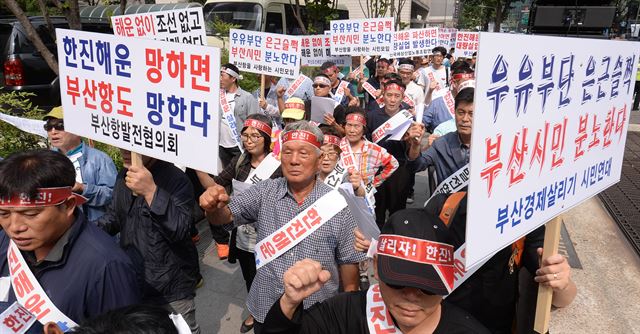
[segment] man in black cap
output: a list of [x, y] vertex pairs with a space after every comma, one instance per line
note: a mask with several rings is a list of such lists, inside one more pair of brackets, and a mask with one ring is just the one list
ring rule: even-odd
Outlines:
[[284, 294], [272, 307], [265, 320], [263, 333], [482, 333], [489, 333], [482, 325], [465, 312], [443, 300], [443, 296], [448, 294], [453, 284], [453, 246], [447, 243], [448, 233], [440, 220], [421, 209], [410, 209], [400, 211], [392, 216], [382, 230], [374, 259], [375, 276], [379, 283], [371, 286], [368, 291], [345, 293], [333, 297], [306, 310], [302, 310], [302, 301], [321, 288], [330, 277], [329, 272], [322, 269], [320, 263], [307, 259], [298, 262], [283, 275]]

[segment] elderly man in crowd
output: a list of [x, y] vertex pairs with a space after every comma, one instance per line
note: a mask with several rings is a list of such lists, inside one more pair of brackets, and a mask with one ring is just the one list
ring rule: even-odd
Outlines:
[[50, 143], [53, 148], [67, 156], [72, 162], [76, 171], [76, 181], [73, 187], [73, 191], [87, 198], [87, 202], [81, 207], [90, 222], [94, 222], [104, 214], [112, 198], [112, 192], [117, 172], [116, 168], [111, 158], [106, 154], [83, 143], [81, 137], [64, 130], [63, 110], [61, 106], [54, 108], [44, 117], [45, 123], [44, 127], [47, 132]]
[[258, 271], [253, 283], [261, 289], [251, 289], [247, 302], [249, 310], [256, 320], [254, 331], [261, 334], [267, 312], [283, 292], [282, 277], [286, 270], [299, 260], [310, 258], [321, 263], [323, 267], [331, 273], [332, 277], [322, 288], [305, 300], [305, 308], [338, 293], [339, 275], [345, 291], [358, 290], [358, 262], [364, 260], [364, 256], [355, 252], [353, 245], [354, 240], [353, 233], [356, 223], [341, 195], [319, 180], [317, 174], [321, 159], [322, 131], [304, 120], [286, 126], [282, 136], [282, 170], [284, 178], [266, 180], [230, 199], [222, 186], [209, 187], [200, 199], [200, 204], [207, 213], [207, 217], [211, 223], [240, 225], [246, 222], [254, 222], [258, 234], [256, 248], [256, 260]]
[[[110, 237], [93, 224], [88, 222], [79, 209], [85, 199], [72, 191], [75, 181], [74, 165], [61, 153], [45, 150], [39, 150], [13, 154], [0, 163], [0, 277], [0, 285], [6, 292], [0, 301], [0, 312], [4, 312], [15, 302], [25, 307], [40, 320], [41, 324], [37, 323], [32, 326], [28, 333], [42, 333], [42, 325], [51, 322], [56, 323], [64, 330], [86, 319], [95, 317], [107, 311], [138, 302], [140, 297], [134, 267], [125, 253], [119, 249]], [[4, 325], [11, 327], [19, 325], [8, 317], [4, 321]]]

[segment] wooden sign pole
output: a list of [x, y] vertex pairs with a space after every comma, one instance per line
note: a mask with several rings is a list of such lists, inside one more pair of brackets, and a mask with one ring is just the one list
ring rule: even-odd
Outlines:
[[[553, 289], [550, 287], [540, 285], [538, 288], [538, 293], [536, 311], [535, 315], [534, 330], [539, 333], [543, 334], [548, 332], [549, 327], [550, 313], [553, 295]], [[561, 225], [562, 221], [561, 216], [557, 216], [546, 224], [542, 259], [558, 253]]]
[[265, 75], [263, 74], [261, 74], [261, 81], [260, 96], [263, 100], [265, 97]]

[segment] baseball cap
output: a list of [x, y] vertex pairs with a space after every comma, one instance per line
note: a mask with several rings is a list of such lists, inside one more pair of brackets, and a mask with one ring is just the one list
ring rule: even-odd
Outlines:
[[48, 118], [63, 119], [63, 109], [61, 106], [57, 106], [57, 107], [52, 108], [50, 112], [43, 117], [43, 121], [44, 119], [46, 121]]
[[287, 99], [285, 103], [285, 108], [282, 113], [281, 118], [288, 118], [297, 120], [301, 120], [304, 118], [305, 110], [305, 105], [303, 100], [295, 97], [290, 97], [292, 98]]
[[377, 271], [380, 280], [389, 285], [411, 287], [427, 291], [435, 295], [447, 295], [452, 291], [454, 278], [454, 265], [453, 261], [454, 249], [450, 242], [450, 236], [446, 227], [441, 220], [424, 209], [408, 209], [397, 212], [391, 216], [382, 229], [378, 240], [377, 251]]

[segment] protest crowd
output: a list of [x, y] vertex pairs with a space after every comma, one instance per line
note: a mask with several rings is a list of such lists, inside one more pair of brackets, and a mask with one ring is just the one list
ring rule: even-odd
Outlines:
[[[248, 318], [243, 319], [239, 332], [273, 333], [513, 333], [517, 321], [533, 322], [534, 314], [517, 315], [520, 270], [527, 270], [536, 284], [551, 288], [553, 306], [560, 308], [571, 304], [577, 292], [567, 260], [559, 254], [543, 257], [544, 225], [500, 250], [470, 272], [455, 272], [456, 251], [465, 245], [468, 182], [442, 190], [445, 181], [464, 172], [469, 165], [474, 117], [476, 53], [457, 55], [455, 49], [436, 45], [423, 55], [393, 58], [388, 51], [369, 56], [348, 56], [350, 66], [339, 66], [331, 59], [298, 76], [264, 75], [264, 91], [248, 92], [242, 89], [243, 68], [232, 63], [219, 65], [219, 118], [212, 120], [218, 136], [218, 157], [207, 153], [211, 147], [198, 147], [200, 158], [219, 165], [217, 173], [159, 159], [133, 150], [121, 149], [124, 166], [119, 172], [110, 157], [65, 128], [69, 107], [55, 107], [43, 118], [51, 149], [15, 153], [0, 162], [0, 309], [5, 327], [26, 326], [20, 333], [201, 333], [195, 300], [199, 286], [219, 284], [200, 275], [197, 224], [205, 221], [211, 229], [217, 258], [239, 264], [246, 285]], [[426, 171], [429, 179], [429, 201], [419, 208], [406, 208], [414, 202], [415, 174]]]

